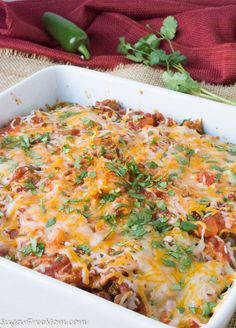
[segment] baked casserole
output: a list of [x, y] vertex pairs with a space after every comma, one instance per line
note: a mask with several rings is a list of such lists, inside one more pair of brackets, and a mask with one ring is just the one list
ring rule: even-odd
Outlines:
[[106, 100], [89, 107], [67, 103], [61, 103], [45, 110], [36, 110], [26, 117], [18, 117], [0, 129], [0, 255], [27, 267], [83, 289], [127, 308], [176, 327], [196, 328], [206, 323], [220, 303], [225, 293], [235, 279], [236, 207], [236, 145], [224, 143], [218, 138], [203, 133], [200, 120], [185, 120], [179, 124], [158, 112], [151, 114], [133, 110], [126, 110], [113, 100]]

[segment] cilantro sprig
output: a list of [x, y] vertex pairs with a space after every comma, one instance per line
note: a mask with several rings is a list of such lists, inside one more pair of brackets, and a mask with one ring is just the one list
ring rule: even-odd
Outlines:
[[[200, 83], [192, 78], [187, 70], [183, 66], [187, 59], [184, 55], [174, 49], [172, 42], [176, 35], [178, 24], [176, 20], [173, 16], [169, 16], [164, 19], [162, 26], [159, 31], [154, 31], [148, 24], [147, 26], [152, 32], [141, 38], [134, 44], [127, 42], [124, 36], [120, 36], [117, 51], [122, 54], [128, 59], [137, 63], [142, 63], [150, 66], [159, 65], [166, 68], [166, 71], [162, 73], [163, 81], [166, 87], [172, 90], [190, 94], [217, 101], [227, 104], [236, 106], [236, 102], [220, 97], [202, 87]], [[162, 48], [163, 42], [168, 43], [170, 51], [169, 54]]]

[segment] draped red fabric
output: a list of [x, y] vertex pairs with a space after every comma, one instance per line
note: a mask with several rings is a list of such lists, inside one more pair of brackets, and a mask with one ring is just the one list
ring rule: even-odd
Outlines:
[[[0, 47], [10, 48], [28, 53], [34, 53], [47, 56], [56, 60], [68, 61], [76, 65], [97, 68], [110, 69], [121, 63], [125, 64], [131, 63], [116, 52], [119, 36], [125, 36], [129, 42], [133, 42], [148, 32], [146, 27], [147, 23], [156, 29], [160, 27], [163, 19], [168, 15], [174, 15], [179, 24], [178, 32], [173, 44], [176, 50], [180, 50], [188, 58], [187, 67], [194, 78], [214, 83], [230, 83], [236, 81], [236, 0], [30, 0], [5, 3], [0, 0]], [[92, 58], [88, 61], [83, 61], [78, 54], [73, 54], [65, 52], [45, 33], [41, 24], [41, 16], [46, 11], [51, 11], [64, 16], [86, 30], [90, 37]]]

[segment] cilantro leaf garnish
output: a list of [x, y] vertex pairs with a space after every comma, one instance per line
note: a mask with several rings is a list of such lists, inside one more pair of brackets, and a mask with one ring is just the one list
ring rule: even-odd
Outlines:
[[174, 242], [172, 246], [161, 244], [163, 247], [165, 251], [165, 255], [162, 259], [163, 263], [168, 266], [175, 267], [181, 272], [183, 273], [187, 271], [191, 266], [192, 262], [192, 248], [190, 249], [186, 249], [182, 247], [182, 246], [175, 243]]
[[204, 317], [208, 317], [212, 314], [214, 309], [217, 304], [214, 302], [208, 302], [204, 304], [202, 310], [202, 314]]
[[47, 221], [45, 226], [47, 227], [45, 228], [48, 228], [55, 224], [56, 223], [56, 219], [54, 216], [53, 218], [49, 218], [48, 221]]
[[29, 190], [35, 190], [36, 188], [36, 186], [34, 184], [32, 179], [30, 178], [28, 178], [24, 183], [24, 187]]
[[61, 113], [59, 117], [60, 121], [63, 122], [68, 118], [73, 116], [81, 114], [81, 112], [75, 111], [66, 111], [62, 113]]
[[62, 154], [66, 154], [70, 152], [71, 148], [69, 144], [64, 144], [62, 147], [61, 152]]
[[147, 162], [146, 164], [150, 169], [154, 169], [158, 167], [158, 164], [152, 161], [151, 162]]
[[124, 228], [125, 232], [132, 236], [136, 238], [139, 238], [146, 234], [146, 233], [150, 231], [150, 228], [147, 226], [151, 224], [152, 216], [152, 212], [150, 209], [144, 208], [142, 210], [136, 211], [138, 210], [133, 210], [129, 216], [128, 220], [124, 226]]
[[108, 170], [112, 171], [113, 172], [117, 175], [121, 177], [123, 177], [127, 172], [128, 171], [126, 167], [119, 165], [120, 166], [115, 166], [111, 164], [110, 164], [108, 165], [107, 166]]
[[169, 267], [175, 268], [176, 267], [176, 263], [173, 261], [167, 258], [163, 258], [161, 259], [163, 263], [163, 264]]
[[33, 254], [40, 257], [42, 256], [44, 252], [45, 246], [43, 243], [38, 243], [37, 238], [30, 238], [30, 242], [29, 245], [21, 247], [19, 250], [19, 251], [25, 255], [32, 254]]
[[198, 229], [198, 226], [197, 225], [192, 223], [188, 221], [181, 221], [180, 224], [181, 231], [182, 230], [187, 232], [192, 231]]
[[100, 201], [100, 204], [104, 204], [108, 202], [113, 202], [120, 194], [120, 189], [118, 188], [114, 190], [112, 190], [107, 194], [103, 194]]
[[39, 142], [44, 142], [42, 143], [47, 144], [49, 142], [50, 136], [49, 132], [45, 132], [47, 133], [40, 134], [38, 133], [34, 135], [30, 138], [30, 143]]
[[84, 125], [88, 127], [94, 127], [95, 123], [95, 122], [87, 117], [86, 117], [81, 120]]
[[159, 218], [158, 220], [154, 221], [152, 222], [154, 223], [152, 223], [155, 230], [159, 232], [163, 232], [168, 231], [172, 229], [172, 225], [171, 227], [168, 223], [168, 219], [166, 218]]
[[95, 171], [92, 171], [88, 172], [88, 176], [87, 174], [88, 178], [95, 178], [97, 175]]
[[86, 254], [90, 254], [91, 250], [91, 249], [88, 245], [82, 244], [81, 245], [77, 245], [76, 248], [76, 250], [81, 251], [82, 251], [82, 253]]
[[105, 221], [107, 223], [113, 228], [115, 228], [117, 226], [116, 215], [114, 214], [108, 214], [106, 215], [100, 216], [99, 219], [101, 219]]
[[30, 140], [28, 136], [27, 135], [23, 135], [19, 137], [20, 144], [20, 148], [21, 148], [25, 150], [29, 149], [30, 147]]

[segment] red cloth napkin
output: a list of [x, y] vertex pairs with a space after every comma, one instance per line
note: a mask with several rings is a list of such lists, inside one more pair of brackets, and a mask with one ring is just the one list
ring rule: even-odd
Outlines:
[[[214, 83], [228, 83], [236, 81], [236, 0], [98, 0], [34, 0], [5, 3], [0, 0], [0, 47], [12, 48], [28, 53], [34, 53], [47, 56], [56, 60], [68, 61], [76, 65], [107, 69], [111, 69], [121, 63], [126, 64], [131, 63], [116, 52], [119, 36], [125, 36], [129, 42], [133, 42], [148, 32], [145, 26], [147, 22], [157, 30], [161, 25], [163, 18], [169, 15], [174, 15], [179, 23], [179, 28], [177, 36], [173, 43], [174, 47], [188, 57], [187, 67], [194, 78]], [[43, 29], [41, 23], [41, 16], [46, 11], [52, 11], [64, 16], [86, 30], [90, 38], [92, 59], [88, 61], [82, 61], [79, 55], [65, 52], [50, 39]]]

